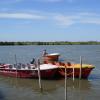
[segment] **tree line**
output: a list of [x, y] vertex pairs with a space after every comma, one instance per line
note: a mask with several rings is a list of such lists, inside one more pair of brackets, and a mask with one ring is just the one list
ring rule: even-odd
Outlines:
[[90, 41], [80, 42], [76, 42], [62, 41], [48, 42], [28, 42], [30, 41], [26, 42], [28, 41], [24, 42], [3, 42], [5, 41], [2, 42], [1, 40], [0, 45], [0, 46], [13, 45], [100, 45], [100, 42], [96, 41]]

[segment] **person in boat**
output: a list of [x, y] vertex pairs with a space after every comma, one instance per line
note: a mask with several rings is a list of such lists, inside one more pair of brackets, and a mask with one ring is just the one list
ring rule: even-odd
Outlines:
[[29, 63], [35, 66], [32, 68], [36, 68], [37, 66], [35, 58], [33, 58], [31, 62]]
[[47, 49], [43, 50], [43, 56], [46, 56], [48, 54], [46, 50]]
[[30, 63], [33, 64], [35, 63], [35, 59], [34, 57]]

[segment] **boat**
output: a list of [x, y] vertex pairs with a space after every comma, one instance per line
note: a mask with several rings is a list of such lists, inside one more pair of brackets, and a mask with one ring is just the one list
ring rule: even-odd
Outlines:
[[46, 63], [54, 61], [58, 61], [60, 54], [58, 53], [50, 53], [52, 54], [47, 54], [43, 56], [43, 60], [45, 64]]
[[67, 67], [67, 77], [73, 77], [73, 67], [74, 69], [74, 76], [75, 78], [79, 78], [80, 76], [80, 68], [81, 66], [81, 74], [81, 78], [86, 78], [84, 79], [88, 78], [91, 72], [95, 67], [94, 65], [88, 64], [83, 64], [82, 63], [82, 68], [81, 65], [81, 64], [76, 64], [78, 63], [74, 64], [73, 64], [70, 62], [66, 62], [66, 63], [59, 61], [59, 58], [60, 54], [59, 53], [55, 53], [49, 54], [45, 53], [47, 54], [45, 55], [43, 60], [45, 61], [43, 62], [47, 64], [51, 63], [53, 65], [57, 65], [58, 69], [58, 77], [60, 74], [61, 77], [65, 77], [65, 67]]
[[[81, 78], [86, 78], [84, 79], [88, 78], [88, 77], [93, 69], [95, 68], [95, 66], [90, 64], [82, 64], [82, 67], [81, 64], [71, 64], [70, 62], [66, 63], [58, 62], [55, 64], [60, 67], [59, 68], [58, 71], [61, 76], [65, 77], [65, 67], [67, 71], [67, 77], [73, 77], [73, 72], [74, 72], [74, 76], [75, 78], [79, 78], [80, 76], [80, 66], [81, 68]], [[73, 70], [74, 68], [74, 71]]]
[[[25, 64], [27, 65], [23, 64], [16, 64], [18, 65], [14, 64], [4, 64], [0, 65], [0, 75], [8, 76], [12, 77], [25, 78], [38, 78], [38, 66], [36, 66], [33, 64]], [[47, 78], [45, 79], [53, 78], [56, 74], [58, 70], [57, 71], [58, 67], [56, 65], [48, 64], [41, 64], [40, 66], [39, 64], [40, 70], [41, 79], [42, 78]]]

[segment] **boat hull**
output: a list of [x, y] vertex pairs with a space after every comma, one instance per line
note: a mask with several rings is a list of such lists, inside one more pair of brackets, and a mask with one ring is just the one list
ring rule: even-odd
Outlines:
[[[44, 70], [40, 71], [41, 78], [48, 79], [56, 78], [55, 77], [58, 70], [56, 69], [52, 69], [54, 70], [50, 69], [48, 70]], [[38, 71], [36, 70], [35, 72], [34, 70], [32, 74], [34, 78], [38, 78]]]
[[[81, 73], [81, 78], [88, 78], [88, 77], [90, 74], [93, 68], [82, 68]], [[74, 68], [74, 76], [75, 78], [79, 78], [80, 74], [80, 68]], [[67, 73], [67, 77], [73, 77], [73, 68], [67, 68], [67, 72], [66, 73]], [[64, 77], [65, 76], [65, 68], [60, 68], [58, 71], [60, 75]]]
[[32, 78], [33, 76], [32, 75], [32, 71], [30, 70], [19, 70], [15, 71], [17, 70], [4, 69], [0, 69], [0, 75], [9, 76], [7, 77], [12, 77], [25, 78]]
[[[17, 70], [4, 69], [0, 69], [0, 75], [11, 77], [24, 78], [38, 78], [38, 71], [36, 70], [19, 70], [15, 71]], [[40, 71], [41, 77], [42, 78], [50, 79], [48, 78], [54, 78], [57, 72], [57, 69], [50, 69], [48, 70], [42, 70]]]

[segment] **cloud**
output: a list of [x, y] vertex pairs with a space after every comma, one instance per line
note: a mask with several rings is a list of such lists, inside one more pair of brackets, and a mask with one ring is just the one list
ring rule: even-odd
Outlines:
[[75, 0], [65, 0], [70, 3], [75, 2]]
[[7, 5], [17, 3], [24, 1], [22, 0], [2, 0], [1, 2], [0, 0], [0, 4], [6, 5], [5, 4]]
[[11, 18], [16, 19], [44, 19], [44, 16], [36, 15], [36, 14], [22, 13], [0, 13], [0, 18], [8, 18], [13, 19]]
[[34, 1], [46, 2], [60, 2], [64, 0], [36, 0]]
[[56, 24], [61, 26], [68, 27], [72, 25], [79, 24], [95, 24], [100, 25], [100, 15], [95, 13], [90, 13], [84, 12], [82, 13], [77, 13], [76, 15], [72, 14], [74, 15], [67, 15], [59, 14], [54, 16], [53, 19], [54, 21], [55, 19]]
[[[0, 4], [5, 5], [6, 3], [6, 5], [19, 3], [22, 2], [23, 2], [23, 3], [28, 1], [29, 2], [42, 2], [47, 3], [47, 2], [51, 3], [55, 3], [64, 1], [66, 0], [1, 0], [0, 3]], [[69, 1], [71, 0], [67, 0]]]
[[69, 26], [73, 24], [74, 24], [74, 22], [70, 17], [61, 15], [56, 15], [58, 16], [54, 16], [54, 20], [57, 21], [57, 24], [63, 26]]
[[81, 21], [79, 22], [86, 24], [95, 24], [100, 25], [100, 19], [96, 18], [87, 18], [89, 19], [84, 19]]
[[96, 13], [91, 13], [85, 12], [87, 13], [80, 13], [81, 19], [80, 18], [80, 23], [93, 24], [98, 24], [99, 26], [100, 22], [100, 15]]
[[34, 12], [27, 11], [26, 13], [24, 12], [17, 13], [11, 12], [7, 13], [9, 12], [6, 13], [5, 11], [5, 13], [1, 12], [0, 15], [0, 19], [20, 19], [24, 20], [22, 19], [27, 20], [43, 20], [47, 22], [51, 22], [49, 23], [54, 22], [51, 24], [55, 24], [58, 25], [62, 27], [69, 27], [76, 24], [93, 24], [100, 25], [100, 16], [99, 14], [86, 12], [67, 14], [66, 15], [59, 13], [60, 14], [56, 13], [49, 13], [36, 11]]
[[35, 0], [33, 1], [44, 2], [51, 2], [52, 3], [63, 2], [63, 1], [71, 3], [77, 1], [75, 0]]

